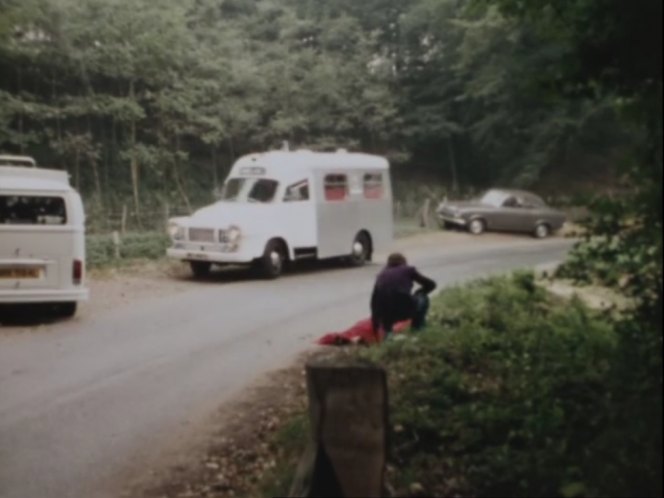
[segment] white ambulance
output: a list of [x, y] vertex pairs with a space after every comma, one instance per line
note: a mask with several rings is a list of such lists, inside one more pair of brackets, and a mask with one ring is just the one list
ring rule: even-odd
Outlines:
[[361, 265], [371, 258], [374, 251], [392, 242], [393, 232], [392, 196], [388, 160], [379, 156], [341, 151], [333, 152], [303, 151], [275, 151], [244, 156], [234, 164], [224, 184], [219, 202], [198, 211], [191, 216], [170, 219], [169, 230], [173, 243], [167, 252], [169, 257], [188, 262], [195, 276], [204, 276], [213, 264], [254, 264], [268, 279], [279, 276], [288, 262], [309, 258], [326, 258], [345, 257], [353, 265]]
[[0, 156], [0, 305], [19, 303], [52, 303], [63, 316], [71, 316], [75, 314], [78, 301], [87, 299], [89, 293], [84, 284], [85, 252], [84, 223], [84, 209], [79, 195], [70, 185], [66, 171], [37, 168], [31, 158], [18, 156]]

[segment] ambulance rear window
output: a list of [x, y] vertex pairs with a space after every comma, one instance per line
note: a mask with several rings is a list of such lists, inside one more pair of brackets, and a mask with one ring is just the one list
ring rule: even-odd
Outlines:
[[0, 195], [0, 224], [11, 225], [64, 225], [67, 220], [65, 203], [64, 198], [55, 196]]
[[363, 182], [363, 189], [365, 198], [370, 199], [379, 199], [383, 198], [384, 193], [383, 182], [383, 178], [381, 173], [368, 173], [364, 175]]

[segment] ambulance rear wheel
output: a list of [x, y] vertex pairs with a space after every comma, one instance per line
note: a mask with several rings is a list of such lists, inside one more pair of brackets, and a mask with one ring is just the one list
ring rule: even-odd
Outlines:
[[349, 259], [352, 266], [361, 266], [365, 264], [369, 258], [371, 247], [370, 239], [366, 233], [360, 231], [355, 238], [352, 245], [350, 258]]

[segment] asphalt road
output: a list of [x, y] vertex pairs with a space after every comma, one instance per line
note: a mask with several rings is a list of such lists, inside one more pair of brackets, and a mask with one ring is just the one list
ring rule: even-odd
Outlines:
[[[312, 346], [313, 341], [324, 333], [343, 329], [368, 315], [368, 297], [378, 264], [356, 269], [304, 269], [274, 281], [251, 280], [243, 275], [214, 277], [204, 282], [190, 282], [185, 291], [137, 299], [94, 316], [47, 325], [39, 329], [0, 335], [0, 498], [66, 498], [118, 496], [124, 477], [147, 469], [165, 447], [193, 429], [204, 417], [252, 382], [258, 375], [288, 364], [296, 354]], [[407, 248], [410, 261], [444, 287], [476, 276], [559, 261], [572, 244], [566, 239], [535, 240], [521, 237], [500, 237], [479, 243], [473, 240], [450, 245], [410, 243]]]

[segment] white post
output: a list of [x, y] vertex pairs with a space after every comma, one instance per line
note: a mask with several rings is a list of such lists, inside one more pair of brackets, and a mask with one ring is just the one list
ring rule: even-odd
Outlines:
[[114, 254], [116, 259], [120, 259], [121, 255], [120, 251], [121, 241], [120, 235], [118, 231], [113, 231], [112, 235], [113, 239], [114, 249]]

